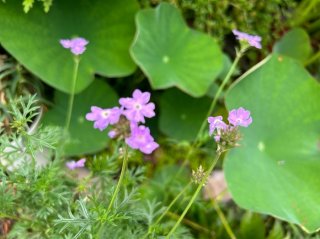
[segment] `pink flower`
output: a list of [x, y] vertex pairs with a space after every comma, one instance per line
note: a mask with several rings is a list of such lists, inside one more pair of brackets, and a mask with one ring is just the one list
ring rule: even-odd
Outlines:
[[135, 122], [140, 122], [145, 123], [145, 121], [144, 117], [149, 118], [150, 118], [156, 115], [154, 111], [155, 107], [154, 103], [148, 103], [150, 99], [150, 93], [148, 92], [142, 92], [138, 89], [137, 89], [133, 92], [133, 96], [132, 98], [126, 97], [128, 98], [120, 98], [119, 102], [122, 107], [123, 105], [124, 109], [123, 113], [127, 118], [129, 120]]
[[98, 128], [101, 131], [108, 127], [109, 124], [112, 125], [116, 124], [119, 120], [122, 110], [118, 107], [114, 107], [110, 109], [104, 109], [94, 106], [91, 107], [91, 112], [87, 114], [86, 115], [86, 119], [90, 121], [94, 121], [94, 128]]
[[237, 30], [232, 30], [233, 34], [237, 37], [238, 40], [242, 40], [248, 42], [248, 44], [259, 49], [261, 49], [261, 40], [262, 40], [260, 36], [252, 35], [242, 32], [241, 32]]
[[241, 108], [231, 110], [229, 113], [228, 119], [229, 123], [233, 125], [233, 126], [237, 126], [248, 127], [252, 122], [252, 118], [250, 115], [250, 111], [243, 109], [245, 108], [239, 107]]
[[142, 152], [146, 154], [148, 154], [152, 153], [155, 149], [159, 147], [159, 146], [154, 140], [150, 133], [150, 131], [148, 127], [142, 125], [138, 126], [138, 125], [131, 124], [131, 133], [130, 137], [126, 138], [126, 143], [133, 149], [138, 149]]
[[215, 117], [208, 117], [209, 129], [209, 135], [212, 135], [215, 130], [215, 129], [220, 130], [224, 130], [228, 127], [227, 126], [223, 121], [222, 122], [223, 118], [222, 116], [217, 116]]
[[62, 39], [61, 38], [60, 43], [64, 48], [69, 49], [70, 49], [73, 54], [75, 55], [79, 55], [83, 53], [86, 49], [85, 45], [86, 46], [89, 42], [85, 39], [80, 37], [76, 38], [70, 39]]
[[83, 168], [85, 165], [86, 160], [87, 159], [83, 158], [77, 161], [70, 161], [66, 163], [66, 166], [71, 170], [73, 170], [77, 168]]

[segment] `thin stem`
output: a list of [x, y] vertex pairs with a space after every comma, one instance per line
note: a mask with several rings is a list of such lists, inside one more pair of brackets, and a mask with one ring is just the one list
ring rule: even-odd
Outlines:
[[122, 165], [122, 167], [120, 175], [115, 191], [114, 191], [110, 202], [108, 207], [107, 212], [108, 213], [110, 212], [116, 198], [119, 192], [124, 176], [127, 168], [128, 158], [128, 147], [129, 146], [125, 145], [124, 153], [124, 157]]
[[[237, 52], [236, 57], [227, 74], [219, 88], [210, 106], [206, 117], [203, 121], [199, 130], [194, 140], [194, 141], [189, 150], [186, 157], [183, 162], [181, 166], [182, 169], [187, 163], [189, 159], [192, 154], [193, 150], [199, 146], [199, 140], [207, 123], [207, 118], [211, 115], [214, 108], [225, 86], [229, 81], [238, 63], [246, 49], [244, 49]], [[180, 169], [176, 175], [178, 175], [181, 173], [181, 169]]]
[[202, 179], [200, 183], [197, 188], [188, 204], [181, 215], [176, 223], [169, 233], [166, 237], [168, 239], [170, 238], [175, 231], [190, 208], [194, 202], [199, 193], [203, 186], [207, 181], [210, 174], [214, 168], [219, 159], [221, 154], [219, 153], [218, 152], [215, 158], [205, 175]]
[[67, 115], [66, 120], [65, 127], [65, 131], [68, 132], [70, 124], [72, 114], [73, 106], [75, 91], [76, 84], [78, 73], [78, 71], [80, 59], [79, 57], [75, 57], [74, 60], [74, 69], [73, 73], [71, 93], [69, 98], [68, 107]]
[[[185, 192], [190, 185], [191, 184], [191, 180], [180, 192], [171, 202], [168, 207], [166, 207], [165, 211], [162, 213], [155, 223], [150, 226], [150, 228], [154, 228], [157, 224], [159, 224], [162, 219], [166, 214], [167, 216], [167, 214], [171, 208], [175, 203]], [[149, 230], [144, 236], [142, 239], [148, 238], [147, 237], [151, 232], [151, 230]]]
[[236, 57], [228, 72], [228, 73], [222, 82], [222, 83], [218, 89], [217, 93], [216, 93], [214, 98], [207, 113], [207, 115], [202, 124], [198, 132], [194, 142], [196, 143], [199, 139], [202, 133], [202, 132], [207, 124], [207, 118], [211, 115], [214, 108], [226, 84], [227, 84], [231, 77], [242, 55], [242, 53], [240, 52], [236, 54]]
[[311, 64], [320, 58], [320, 51], [319, 51], [316, 53], [311, 57], [304, 63], [304, 66], [307, 66]]
[[[188, 219], [185, 219], [185, 218], [181, 221], [185, 224], [191, 227], [196, 230], [209, 234], [213, 234], [212, 233], [209, 229], [202, 226], [195, 222]], [[168, 216], [174, 219], [178, 219], [179, 217], [179, 215], [169, 211], [167, 214], [168, 214]]]
[[212, 198], [212, 202], [213, 206], [215, 209], [225, 229], [227, 233], [231, 239], [236, 239], [236, 237], [231, 228], [226, 218], [219, 205], [218, 206], [218, 202], [213, 199]]

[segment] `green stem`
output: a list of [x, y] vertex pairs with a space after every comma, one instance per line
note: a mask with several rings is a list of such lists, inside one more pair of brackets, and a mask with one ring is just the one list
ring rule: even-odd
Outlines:
[[181, 215], [176, 223], [169, 233], [166, 237], [168, 239], [170, 238], [177, 228], [188, 211], [194, 202], [199, 193], [203, 186], [207, 181], [210, 174], [214, 168], [219, 159], [221, 154], [219, 153], [217, 153], [216, 157], [209, 168], [205, 175], [198, 186], [191, 199]]
[[311, 64], [320, 58], [320, 51], [319, 51], [316, 53], [305, 62], [304, 65], [305, 67]]
[[74, 69], [73, 73], [71, 93], [69, 98], [68, 107], [67, 115], [65, 125], [65, 131], [68, 132], [70, 124], [72, 114], [73, 106], [75, 91], [76, 84], [78, 73], [78, 71], [80, 59], [79, 57], [75, 57], [74, 60]]
[[[167, 215], [167, 214], [171, 208], [175, 203], [185, 192], [190, 185], [191, 184], [191, 180], [180, 192], [171, 202], [168, 207], [166, 207], [165, 211], [162, 213], [155, 223], [150, 226], [150, 228], [154, 228], [157, 224], [158, 225], [164, 216]], [[147, 237], [149, 234], [150, 236], [151, 231], [149, 228], [149, 231], [146, 233], [142, 239], [148, 238]]]
[[227, 233], [231, 239], [236, 239], [236, 237], [231, 228], [224, 214], [218, 204], [218, 202], [217, 202], [213, 199], [212, 198], [212, 203], [220, 219], [220, 220], [222, 223]]
[[119, 192], [124, 176], [127, 168], [128, 158], [128, 147], [129, 146], [125, 145], [124, 153], [124, 157], [122, 165], [122, 167], [120, 175], [115, 191], [114, 191], [110, 202], [108, 207], [107, 212], [108, 213], [110, 212], [116, 198]]
[[[228, 72], [226, 76], [222, 82], [211, 104], [207, 113], [207, 115], [203, 121], [201, 126], [194, 140], [194, 142], [191, 146], [188, 152], [186, 157], [183, 162], [181, 168], [183, 168], [187, 163], [189, 159], [192, 154], [193, 150], [199, 146], [199, 140], [207, 124], [207, 120], [210, 115], [211, 115], [214, 108], [224, 88], [229, 81], [238, 63], [246, 49], [244, 49], [239, 52], [237, 52], [236, 57]], [[176, 175], [180, 174], [182, 169], [180, 169]]]
[[[185, 219], [185, 218], [181, 221], [185, 224], [198, 231], [200, 231], [207, 234], [212, 234], [212, 233], [209, 229], [202, 226], [195, 222], [188, 219]], [[176, 220], [179, 218], [179, 215], [169, 211], [167, 215], [172, 218]]]
[[239, 61], [242, 56], [242, 52], [240, 52], [236, 54], [236, 57], [227, 74], [222, 83], [218, 89], [217, 93], [216, 93], [214, 98], [207, 113], [207, 115], [202, 124], [199, 130], [195, 139], [195, 141], [196, 143], [199, 139], [202, 133], [202, 132], [207, 124], [207, 118], [211, 115], [216, 104], [224, 88], [229, 81]]

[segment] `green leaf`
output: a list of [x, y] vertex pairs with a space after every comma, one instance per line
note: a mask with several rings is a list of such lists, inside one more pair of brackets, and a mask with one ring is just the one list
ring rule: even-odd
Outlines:
[[265, 239], [265, 228], [264, 223], [260, 215], [252, 213], [253, 212], [246, 212], [242, 218], [241, 220], [240, 229], [240, 239], [246, 239], [250, 238], [259, 239]]
[[285, 237], [284, 234], [283, 230], [280, 223], [278, 222], [280, 221], [275, 221], [275, 223], [270, 231], [268, 236], [267, 239], [283, 239]]
[[307, 32], [304, 30], [300, 28], [294, 28], [288, 32], [274, 45], [273, 50], [274, 52], [282, 54], [296, 59], [302, 62], [306, 61], [310, 55], [312, 50], [311, 46], [310, 39]]
[[194, 98], [187, 95], [176, 89], [170, 89], [165, 92], [161, 97], [160, 102], [160, 106], [159, 127], [162, 132], [166, 134], [170, 137], [179, 140], [193, 140], [196, 136], [201, 125], [207, 114], [211, 102], [210, 98], [206, 97], [200, 98]]
[[[108, 141], [108, 137], [106, 131], [101, 132], [98, 130], [93, 128], [93, 122], [88, 121], [85, 119], [85, 115], [90, 112], [91, 106], [97, 106], [103, 108], [107, 108], [112, 107], [118, 104], [117, 100], [118, 98], [115, 92], [107, 84], [100, 80], [95, 80], [94, 83], [81, 93], [75, 96], [74, 105], [69, 132], [70, 130], [70, 140], [65, 148], [65, 154], [69, 156], [72, 155], [79, 155], [87, 153], [93, 153], [105, 148]], [[64, 128], [69, 97], [70, 96], [56, 90], [55, 95], [55, 106], [45, 114], [43, 121], [47, 125], [56, 125]]]
[[48, 84], [66, 93], [71, 92], [71, 83], [73, 68], [73, 57], [69, 50], [64, 48], [60, 45], [59, 40], [78, 36], [86, 38], [89, 42], [86, 52], [81, 57], [81, 61], [79, 71], [79, 75], [76, 87], [76, 92], [79, 92], [87, 87], [92, 81], [95, 73], [110, 77], [115, 77], [129, 75], [136, 69], [135, 65], [131, 59], [129, 53], [129, 47], [134, 35], [134, 15], [138, 8], [137, 3], [131, 0], [114, 1], [112, 0], [95, 0], [91, 1], [81, 0], [77, 1], [69, 0], [65, 0], [61, 1], [57, 0], [51, 7], [49, 12], [45, 13], [43, 9], [35, 8], [27, 14], [22, 13], [19, 1], [7, 1], [7, 3], [0, 3], [0, 42], [6, 50], [10, 52], [18, 61]]
[[131, 51], [134, 60], [142, 69], [148, 77], [153, 88], [158, 89], [163, 89], [175, 86], [189, 94], [196, 97], [203, 96], [222, 69], [222, 54], [216, 42], [209, 36], [203, 33], [192, 30], [187, 27], [179, 10], [173, 6], [167, 3], [162, 3], [155, 9], [150, 9], [142, 10], [136, 15], [137, 31], [135, 40], [132, 46]]
[[240, 206], [257, 212], [269, 214], [279, 218], [299, 225], [307, 231], [312, 232], [320, 228], [319, 216], [320, 212], [320, 106], [320, 86], [299, 63], [294, 59], [274, 54], [242, 77], [231, 89], [227, 95], [226, 101], [228, 110], [242, 106], [251, 111], [254, 123], [247, 128], [242, 130], [243, 136], [240, 147], [234, 149], [228, 154], [224, 164], [227, 182], [234, 199]]

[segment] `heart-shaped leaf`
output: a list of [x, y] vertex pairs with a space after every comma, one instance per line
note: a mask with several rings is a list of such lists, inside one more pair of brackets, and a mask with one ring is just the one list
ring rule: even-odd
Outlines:
[[199, 98], [194, 98], [187, 95], [176, 89], [170, 89], [165, 92], [161, 97], [160, 104], [160, 108], [159, 127], [162, 132], [166, 134], [172, 138], [179, 140], [193, 140], [196, 136], [201, 125], [206, 116], [211, 103], [211, 99], [207, 97]]
[[254, 121], [250, 127], [243, 130], [243, 140], [240, 147], [232, 150], [227, 156], [224, 167], [229, 188], [235, 200], [240, 206], [258, 212], [270, 214], [292, 223], [298, 224], [308, 232], [312, 232], [320, 229], [320, 176], [320, 86], [296, 60], [275, 54], [257, 67], [249, 72], [231, 88], [227, 95], [226, 102], [229, 109], [236, 108], [241, 106], [250, 110]]
[[[71, 122], [69, 130], [70, 134], [70, 140], [65, 148], [65, 154], [69, 156], [74, 155], [80, 155], [86, 153], [93, 153], [105, 148], [108, 141], [108, 137], [106, 131], [101, 132], [98, 130], [93, 128], [93, 123], [86, 120], [85, 116], [93, 105], [103, 108], [107, 108], [112, 107], [118, 104], [117, 100], [118, 98], [115, 92], [104, 82], [100, 80], [96, 80], [89, 87], [79, 94], [76, 95], [74, 101], [74, 109], [73, 107]], [[61, 92], [57, 91], [55, 93], [55, 106], [48, 112], [44, 115], [43, 123], [47, 125], [56, 125], [64, 128], [65, 123], [69, 96]]]
[[310, 39], [307, 32], [304, 30], [300, 28], [294, 28], [285, 34], [274, 46], [273, 51], [294, 58], [303, 62], [308, 59], [310, 55], [312, 50], [310, 42]]
[[6, 3], [0, 2], [0, 42], [6, 50], [21, 62], [22, 64], [48, 84], [64, 92], [70, 92], [73, 67], [73, 58], [68, 49], [63, 49], [58, 40], [78, 36], [86, 38], [89, 42], [86, 52], [81, 56], [81, 60], [76, 88], [76, 92], [80, 92], [92, 82], [94, 73], [100, 74], [111, 77], [118, 76], [122, 76], [130, 74], [135, 70], [135, 66], [129, 55], [129, 46], [133, 38], [135, 28], [134, 25], [134, 15], [138, 8], [137, 3], [131, 0], [114, 1], [112, 0], [95, 0], [91, 1], [81, 0], [76, 1], [70, 0], [64, 0], [62, 1], [56, 0], [47, 14], [40, 8], [35, 8], [27, 14], [24, 14], [19, 1], [7, 1]]
[[184, 21], [182, 16], [178, 9], [167, 3], [162, 3], [155, 9], [150, 9], [142, 10], [136, 15], [137, 30], [136, 37], [131, 49], [132, 55], [135, 61], [142, 69], [148, 77], [153, 88], [160, 89], [176, 86], [191, 95], [196, 97], [203, 96], [222, 69], [222, 54], [216, 42], [209, 35], [189, 29]]

